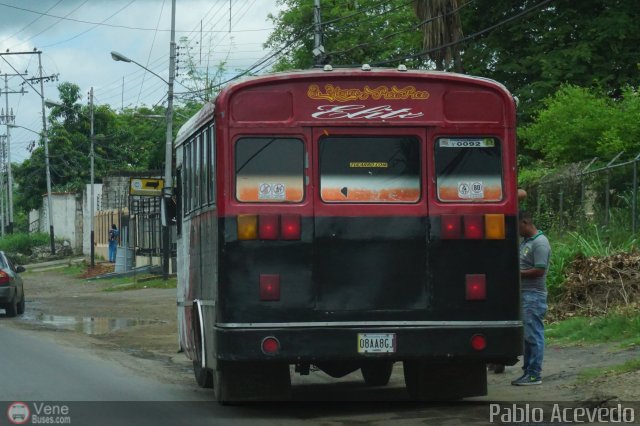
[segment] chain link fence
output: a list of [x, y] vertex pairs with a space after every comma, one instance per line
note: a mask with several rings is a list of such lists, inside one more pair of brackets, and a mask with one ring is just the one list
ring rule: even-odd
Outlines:
[[577, 230], [586, 224], [594, 224], [609, 229], [616, 227], [618, 231], [626, 231], [635, 234], [639, 227], [638, 216], [638, 169], [640, 161], [640, 154], [630, 159], [624, 159], [624, 154], [621, 152], [605, 164], [597, 165], [597, 157], [588, 162], [570, 165], [558, 172], [545, 176], [536, 182], [523, 186], [528, 195], [523, 206], [534, 214], [537, 224], [544, 229], [553, 229], [559, 232]]

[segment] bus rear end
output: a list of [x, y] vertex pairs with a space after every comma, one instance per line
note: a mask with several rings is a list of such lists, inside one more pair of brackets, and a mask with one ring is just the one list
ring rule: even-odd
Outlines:
[[360, 369], [367, 385], [387, 384], [395, 362], [402, 362], [406, 387], [412, 399], [452, 399], [486, 394], [486, 362], [514, 364], [521, 351], [522, 329], [519, 313], [519, 280], [513, 100], [503, 87], [490, 81], [440, 73], [348, 70], [337, 72], [303, 72], [259, 78], [234, 85], [222, 93], [215, 104], [218, 165], [218, 270], [212, 324], [203, 324], [209, 342], [208, 367], [212, 369], [217, 398], [221, 401], [284, 398], [290, 390], [290, 366], [305, 375], [313, 364], [336, 378]]

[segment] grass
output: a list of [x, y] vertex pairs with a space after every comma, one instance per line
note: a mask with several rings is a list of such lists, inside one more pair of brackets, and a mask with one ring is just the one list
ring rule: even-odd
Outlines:
[[106, 288], [102, 291], [109, 292], [124, 291], [141, 289], [154, 288], [166, 289], [171, 288], [176, 288], [177, 284], [177, 279], [174, 277], [170, 277], [166, 282], [161, 278], [141, 279], [139, 277], [137, 281], [132, 281], [132, 277], [127, 277], [128, 281], [126, 282], [117, 282], [124, 279], [118, 279], [108, 280], [108, 282], [115, 285]]
[[33, 247], [45, 245], [49, 244], [49, 235], [45, 233], [14, 233], [12, 234], [7, 234], [0, 239], [0, 250], [11, 253], [30, 254]]
[[603, 317], [576, 317], [548, 325], [545, 331], [545, 335], [551, 343], [566, 344], [579, 344], [584, 343], [591, 344], [616, 342], [622, 347], [626, 347], [640, 345], [640, 313], [638, 313], [636, 308], [621, 310]]
[[632, 372], [640, 370], [640, 358], [627, 361], [622, 364], [612, 366], [592, 368], [588, 368], [581, 371], [578, 377], [578, 381], [582, 382], [586, 382], [594, 379], [600, 377], [613, 376]]
[[86, 272], [87, 268], [86, 264], [82, 263], [77, 263], [75, 264], [69, 265], [66, 267], [61, 269], [62, 272], [66, 275], [73, 276], [77, 276], [85, 272]]

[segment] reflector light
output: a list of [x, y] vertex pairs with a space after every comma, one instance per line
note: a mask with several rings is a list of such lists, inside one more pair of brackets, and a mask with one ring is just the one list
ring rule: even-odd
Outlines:
[[258, 220], [259, 224], [259, 238], [265, 240], [274, 240], [278, 239], [279, 235], [279, 215], [260, 215]]
[[464, 229], [464, 237], [467, 239], [482, 239], [484, 236], [484, 219], [482, 215], [466, 215], [463, 217]]
[[301, 240], [301, 219], [299, 215], [283, 215], [281, 218], [281, 238], [284, 240]]
[[241, 215], [237, 217], [237, 231], [239, 240], [253, 240], [257, 239], [257, 215]]
[[485, 214], [485, 231], [486, 239], [505, 239], [505, 223], [504, 214]]
[[461, 216], [457, 215], [443, 215], [441, 218], [441, 239], [457, 239], [461, 238]]
[[10, 283], [11, 278], [10, 277], [4, 270], [0, 270], [0, 285]]
[[466, 284], [466, 300], [486, 300], [486, 274], [467, 274], [465, 278]]
[[471, 337], [471, 345], [473, 349], [477, 351], [481, 351], [485, 349], [487, 345], [485, 336], [480, 334], [476, 334]]
[[280, 301], [280, 274], [260, 274], [259, 281], [259, 296], [261, 301]]
[[279, 350], [280, 345], [279, 341], [275, 337], [271, 336], [264, 338], [261, 345], [263, 353], [271, 355], [277, 353]]

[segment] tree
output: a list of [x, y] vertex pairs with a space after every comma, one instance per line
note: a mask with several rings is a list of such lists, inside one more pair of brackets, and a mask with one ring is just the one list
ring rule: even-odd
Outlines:
[[[96, 105], [94, 114], [95, 152], [95, 178], [97, 183], [114, 171], [122, 171], [161, 170], [165, 160], [166, 120], [154, 116], [164, 117], [166, 110], [162, 105], [149, 108], [128, 109], [118, 115], [109, 105]], [[90, 180], [90, 114], [89, 107], [79, 103], [81, 98], [79, 86], [67, 82], [59, 85], [59, 105], [50, 109], [48, 136], [52, 189], [56, 191], [71, 192], [81, 191]], [[41, 207], [42, 195], [46, 193], [45, 160], [43, 142], [32, 151], [31, 156], [20, 165], [15, 165], [15, 181], [17, 185], [16, 207], [25, 211]], [[183, 106], [176, 106], [174, 117], [174, 136], [182, 124], [201, 106], [197, 103], [189, 102]]]
[[618, 99], [611, 99], [607, 94], [600, 91], [569, 85], [565, 85], [555, 94], [544, 101], [545, 108], [536, 115], [535, 121], [520, 129], [519, 134], [522, 144], [539, 152], [549, 165], [556, 166], [590, 159], [597, 156], [603, 159], [611, 159], [622, 150], [634, 156], [640, 153], [640, 122], [637, 118], [640, 114], [640, 96], [636, 90], [626, 88]]
[[470, 74], [492, 78], [503, 83], [520, 99], [519, 116], [522, 122], [530, 122], [535, 111], [543, 107], [542, 100], [552, 95], [565, 83], [586, 87], [598, 88], [613, 97], [619, 96], [625, 85], [638, 85], [638, 47], [640, 43], [640, 3], [636, 0], [555, 0], [538, 8], [534, 8], [543, 0], [475, 0], [461, 10], [462, 23], [468, 34], [478, 32], [527, 10], [532, 9], [530, 13], [509, 22], [465, 44], [463, 54], [465, 69]]
[[[365, 63], [374, 63], [396, 58], [400, 55], [417, 54], [420, 50], [420, 33], [417, 29], [417, 18], [413, 12], [411, 3], [403, 0], [361, 2], [357, 0], [323, 0], [321, 4], [323, 43], [326, 54], [324, 62], [334, 65], [359, 65]], [[282, 10], [277, 16], [270, 14], [269, 18], [276, 28], [264, 45], [277, 53], [273, 69], [277, 71], [309, 68], [314, 64], [313, 49], [313, 0], [278, 0]], [[421, 64], [420, 59], [409, 64]]]
[[[459, 8], [457, 0], [415, 0], [414, 5], [416, 14], [419, 20], [426, 23], [421, 26], [423, 31], [423, 41], [422, 45], [425, 50], [431, 52], [427, 54], [435, 64], [437, 70], [442, 70], [454, 68], [456, 72], [463, 73], [463, 68], [460, 53], [460, 46], [458, 43], [462, 38], [463, 33], [459, 14], [457, 12]], [[441, 45], [446, 47], [440, 49]]]

